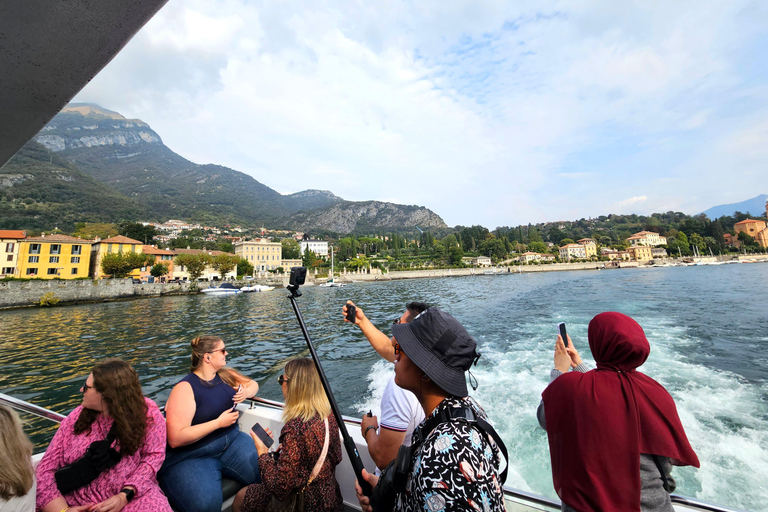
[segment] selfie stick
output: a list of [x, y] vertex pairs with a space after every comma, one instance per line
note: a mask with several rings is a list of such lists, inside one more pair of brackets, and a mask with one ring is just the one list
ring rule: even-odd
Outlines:
[[291, 294], [288, 298], [290, 300], [319, 375], [324, 389], [329, 400], [332, 411], [335, 417], [343, 438], [344, 445], [356, 476], [364, 495], [368, 497], [372, 496], [372, 489], [369, 483], [363, 478], [362, 473], [364, 466], [358, 452], [355, 442], [348, 433], [347, 429], [334, 397], [332, 390], [324, 372], [304, 322], [296, 300], [301, 294], [298, 289], [300, 285], [289, 285], [288, 288]]

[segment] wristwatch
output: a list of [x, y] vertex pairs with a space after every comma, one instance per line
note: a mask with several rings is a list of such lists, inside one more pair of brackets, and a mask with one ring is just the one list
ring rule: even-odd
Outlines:
[[120, 493], [121, 492], [125, 494], [127, 499], [127, 502], [131, 502], [135, 495], [135, 491], [132, 488], [126, 487], [125, 488], [121, 489]]
[[365, 430], [363, 434], [364, 439], [368, 438], [367, 437], [367, 432], [371, 429], [376, 430], [376, 427], [373, 425], [369, 425]]

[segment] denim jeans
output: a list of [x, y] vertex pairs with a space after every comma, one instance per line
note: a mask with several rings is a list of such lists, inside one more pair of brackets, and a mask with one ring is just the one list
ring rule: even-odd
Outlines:
[[221, 482], [223, 476], [244, 485], [261, 482], [258, 464], [258, 455], [253, 440], [246, 434], [235, 429], [225, 435], [193, 450], [169, 453], [158, 475], [160, 485], [174, 509], [180, 512], [220, 512], [223, 501]]

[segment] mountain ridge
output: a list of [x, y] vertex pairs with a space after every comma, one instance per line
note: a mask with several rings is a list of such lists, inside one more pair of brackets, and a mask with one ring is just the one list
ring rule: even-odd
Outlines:
[[705, 215], [712, 220], [725, 216], [731, 216], [737, 211], [744, 213], [749, 213], [753, 216], [761, 216], [765, 214], [766, 204], [768, 200], [768, 194], [762, 194], [750, 199], [736, 203], [719, 205], [711, 207], [700, 213]]

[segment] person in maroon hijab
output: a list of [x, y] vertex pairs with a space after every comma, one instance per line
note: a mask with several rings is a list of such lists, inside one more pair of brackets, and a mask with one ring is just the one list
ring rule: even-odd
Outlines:
[[699, 466], [698, 458], [689, 443], [677, 413], [674, 401], [662, 385], [637, 370], [646, 360], [650, 352], [650, 345], [640, 325], [631, 318], [621, 313], [607, 312], [594, 317], [588, 327], [589, 346], [597, 365], [596, 369], [589, 371], [571, 342], [566, 349], [561, 337], [556, 338], [555, 365], [549, 385], [542, 394], [542, 401], [537, 412], [539, 422], [548, 434], [554, 486], [562, 501], [562, 511], [673, 511], [669, 494], [676, 484], [669, 474], [673, 464]]

